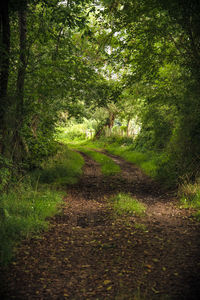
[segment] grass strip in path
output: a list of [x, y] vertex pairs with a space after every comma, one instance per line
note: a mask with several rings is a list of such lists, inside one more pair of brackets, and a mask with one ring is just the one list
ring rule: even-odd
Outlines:
[[79, 147], [85, 149], [99, 149], [96, 151], [105, 151], [105, 150], [110, 153], [121, 157], [126, 160], [126, 161], [134, 164], [140, 167], [144, 172], [144, 173], [152, 178], [156, 178], [157, 174], [158, 164], [164, 160], [165, 159], [164, 154], [162, 154], [156, 153], [152, 151], [146, 152], [141, 152], [133, 150], [131, 146], [126, 146], [119, 144], [116, 142], [114, 143], [106, 141], [107, 140], [103, 141], [86, 140], [86, 141], [78, 143], [72, 143], [71, 142], [70, 147], [79, 149]]
[[114, 175], [120, 173], [121, 169], [120, 168], [111, 158], [104, 154], [91, 149], [83, 148], [81, 148], [81, 151], [87, 155], [100, 164], [101, 170], [103, 174], [107, 176]]
[[121, 193], [119, 193], [110, 199], [112, 205], [115, 212], [119, 215], [123, 215], [125, 214], [139, 216], [144, 216], [146, 208], [143, 204], [129, 194]]

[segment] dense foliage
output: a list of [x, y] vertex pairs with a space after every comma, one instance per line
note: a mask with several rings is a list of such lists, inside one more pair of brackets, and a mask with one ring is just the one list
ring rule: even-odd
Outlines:
[[0, 8], [0, 154], [1, 177], [0, 186], [3, 190], [15, 175], [39, 166], [44, 158], [56, 152], [57, 145], [54, 141], [56, 127], [72, 118], [80, 122], [85, 118], [95, 123], [95, 138], [111, 133], [116, 124], [121, 124], [121, 130], [128, 135], [134, 134], [130, 126], [139, 128], [133, 143], [133, 148], [144, 151], [148, 150], [164, 151], [168, 157], [162, 167], [172, 174], [175, 179], [186, 174], [193, 180], [198, 177], [200, 162], [200, 138], [199, 73], [200, 55], [200, 9], [198, 0], [172, 0], [168, 1], [148, 0], [96, 0], [86, 1], [82, 0], [66, 1], [20, 0], [1, 1]]
[[[199, 174], [199, 152], [200, 148], [199, 135], [199, 118], [199, 83], [200, 41], [199, 36], [200, 16], [199, 1], [181, 1], [177, 0], [165, 1], [133, 1], [126, 0], [122, 1], [104, 1], [106, 8], [116, 32], [115, 36], [119, 36], [118, 44], [112, 55], [116, 62], [120, 64], [125, 71], [122, 78], [129, 91], [129, 95], [124, 101], [129, 112], [135, 106], [135, 113], [138, 117], [141, 125], [141, 131], [135, 142], [135, 148], [160, 150], [164, 151], [169, 155], [167, 166], [161, 166], [168, 169], [169, 173], [174, 172], [177, 180], [180, 175], [188, 174], [190, 179], [195, 179]], [[133, 96], [130, 102], [130, 95]], [[131, 109], [128, 109], [128, 102]]]

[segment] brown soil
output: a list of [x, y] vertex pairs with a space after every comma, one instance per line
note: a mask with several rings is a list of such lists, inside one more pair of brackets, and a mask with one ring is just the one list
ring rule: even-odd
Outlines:
[[[128, 299], [164, 299], [191, 300], [200, 298], [200, 226], [190, 216], [190, 211], [178, 209], [176, 199], [169, 193], [165, 192], [154, 182], [146, 176], [136, 167], [115, 156], [111, 156], [121, 168], [123, 172], [118, 176], [106, 177], [101, 174], [98, 164], [87, 157], [83, 154], [86, 162], [83, 175], [78, 184], [68, 187], [63, 214], [55, 216], [51, 221], [50, 230], [39, 237], [23, 242], [17, 252], [16, 259], [6, 270], [2, 270], [3, 280], [1, 294], [3, 299], [109, 299], [123, 300]], [[119, 192], [129, 193], [142, 202], [148, 207], [146, 217], [140, 218], [133, 216], [115, 217], [108, 199]]]

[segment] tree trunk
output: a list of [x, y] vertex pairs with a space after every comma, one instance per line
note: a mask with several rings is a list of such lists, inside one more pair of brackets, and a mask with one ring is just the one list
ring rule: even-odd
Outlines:
[[7, 91], [9, 72], [9, 63], [10, 41], [10, 32], [9, 11], [8, 6], [9, 4], [9, 0], [5, 1], [1, 1], [0, 6], [0, 153], [4, 153], [4, 145], [5, 125], [5, 117], [7, 102]]
[[132, 120], [128, 119], [127, 124], [127, 136], [130, 136], [130, 121]]
[[115, 117], [115, 113], [111, 112], [109, 112], [109, 121], [108, 125], [109, 129], [113, 129], [112, 128], [114, 124]]
[[101, 125], [97, 130], [94, 136], [94, 139], [99, 139], [103, 133], [105, 128], [105, 125]]
[[24, 86], [26, 67], [26, 37], [27, 27], [26, 12], [26, 8], [24, 8], [20, 10], [18, 14], [19, 24], [20, 44], [19, 64], [17, 80], [17, 86], [16, 90], [17, 100], [17, 116], [19, 120], [18, 121], [22, 122], [23, 115], [24, 97]]
[[20, 133], [23, 124], [24, 106], [24, 87], [26, 68], [26, 50], [27, 30], [27, 29], [26, 6], [21, 8], [20, 9], [18, 13], [19, 31], [20, 44], [19, 61], [18, 73], [17, 77], [16, 92], [16, 123], [15, 130], [13, 138], [13, 159], [17, 162], [21, 162], [23, 157], [24, 157], [24, 146], [22, 137]]
[[115, 113], [111, 112], [109, 112], [109, 116], [106, 120], [105, 123], [101, 124], [101, 125], [96, 132], [94, 137], [95, 139], [99, 139], [103, 133], [104, 133], [106, 128], [108, 128], [109, 132], [109, 136], [111, 133], [111, 131], [114, 124], [115, 116], [116, 116]]

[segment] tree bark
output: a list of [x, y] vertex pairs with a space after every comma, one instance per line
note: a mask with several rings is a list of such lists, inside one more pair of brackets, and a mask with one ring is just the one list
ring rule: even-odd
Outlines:
[[100, 126], [95, 134], [94, 138], [97, 139], [99, 139], [104, 132], [107, 127], [109, 130], [109, 134], [111, 134], [111, 131], [114, 124], [115, 117], [116, 117], [115, 113], [111, 112], [109, 112], [109, 116], [106, 120], [105, 123], [104, 123]]
[[18, 74], [17, 79], [17, 85], [16, 89], [17, 99], [17, 116], [20, 122], [21, 123], [23, 115], [24, 97], [24, 86], [26, 67], [26, 51], [27, 27], [26, 12], [26, 8], [24, 8], [20, 10], [18, 14], [19, 24], [20, 45], [19, 62]]
[[130, 123], [131, 119], [128, 119], [127, 124], [127, 136], [130, 136]]
[[4, 148], [3, 144], [5, 129], [5, 117], [7, 102], [7, 89], [8, 85], [9, 69], [9, 64], [10, 42], [10, 32], [9, 11], [9, 0], [5, 1], [1, 1], [0, 6], [0, 153], [4, 152], [3, 148]]
[[17, 79], [16, 88], [16, 104], [15, 129], [13, 137], [13, 160], [18, 163], [22, 161], [25, 156], [25, 149], [23, 141], [23, 137], [21, 135], [20, 131], [23, 125], [24, 107], [24, 87], [26, 68], [26, 53], [27, 33], [27, 29], [26, 4], [24, 7], [20, 8], [18, 12], [19, 32], [19, 44], [20, 48], [19, 53], [19, 62]]

